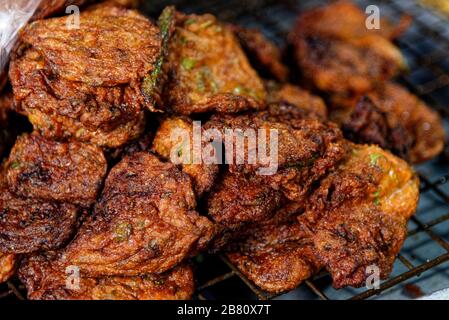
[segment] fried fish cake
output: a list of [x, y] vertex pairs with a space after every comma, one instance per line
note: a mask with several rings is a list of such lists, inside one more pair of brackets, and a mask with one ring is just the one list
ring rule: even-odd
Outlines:
[[161, 275], [149, 275], [130, 277], [108, 277], [88, 278], [80, 275], [79, 282], [69, 280], [75, 276], [72, 269], [65, 269], [53, 263], [52, 259], [42, 255], [35, 255], [22, 262], [19, 271], [19, 277], [26, 287], [28, 294], [28, 299], [35, 300], [181, 300], [190, 299], [194, 290], [194, 281], [192, 269], [187, 265], [181, 265]]
[[314, 252], [319, 260], [331, 274], [334, 288], [341, 288], [348, 285], [356, 287], [363, 286], [370, 273], [370, 268], [378, 268], [382, 279], [386, 278], [391, 272], [395, 258], [398, 253], [407, 234], [407, 221], [416, 211], [419, 194], [419, 183], [415, 174], [406, 162], [375, 146], [355, 145], [340, 166], [320, 182], [320, 186], [310, 196], [306, 211], [298, 217], [300, 224], [304, 225], [313, 242]]
[[334, 106], [330, 117], [342, 125], [345, 135], [350, 139], [359, 143], [375, 143], [384, 148], [388, 148], [398, 155], [414, 163], [419, 163], [434, 158], [443, 151], [446, 137], [441, 118], [438, 113], [417, 97], [398, 84], [388, 82], [362, 97], [339, 98], [333, 97]]
[[66, 243], [75, 232], [78, 225], [78, 219], [80, 211], [75, 205], [63, 203], [51, 202], [29, 198], [21, 198], [11, 193], [8, 189], [4, 172], [0, 182], [0, 245], [2, 252], [9, 253], [28, 253], [40, 250], [48, 250], [57, 248]]
[[[288, 202], [299, 203], [304, 202], [312, 186], [329, 171], [333, 169], [344, 156], [347, 148], [341, 133], [335, 126], [321, 123], [316, 120], [304, 119], [292, 117], [287, 121], [286, 117], [265, 111], [255, 114], [232, 116], [214, 116], [206, 126], [210, 128], [218, 128], [223, 131], [230, 129], [235, 130], [241, 130], [241, 137], [249, 129], [257, 130], [262, 128], [279, 130], [276, 138], [278, 144], [273, 161], [278, 165], [268, 174], [262, 174], [258, 171], [260, 163], [249, 163], [237, 164], [236, 159], [240, 156], [238, 152], [244, 153], [244, 159], [248, 159], [247, 153], [253, 152], [251, 148], [261, 148], [261, 146], [251, 146], [248, 140], [238, 143], [238, 135], [233, 135], [230, 143], [225, 141], [225, 157], [232, 160], [222, 178], [214, 187], [207, 198], [207, 210], [209, 215], [217, 224], [219, 234], [214, 241], [212, 252], [216, 251], [229, 239], [233, 239], [235, 234], [240, 234], [242, 229], [256, 226], [273, 217], [280, 207]], [[238, 148], [239, 144], [244, 145], [244, 149]], [[282, 117], [284, 122], [278, 122]], [[232, 156], [227, 156], [230, 151]]]
[[283, 63], [281, 50], [273, 42], [266, 38], [264, 34], [260, 30], [244, 28], [237, 25], [228, 25], [236, 35], [239, 40], [242, 47], [248, 56], [250, 61], [257, 71], [263, 76], [268, 76], [268, 78], [273, 78], [279, 81], [284, 82], [288, 80], [289, 74], [288, 68]]
[[175, 16], [175, 29], [169, 43], [168, 55], [163, 67], [163, 72], [167, 77], [163, 95], [168, 109], [172, 112], [185, 115], [213, 111], [225, 113], [233, 113], [245, 110], [255, 110], [263, 108], [265, 104], [266, 93], [262, 82], [249, 63], [232, 31], [210, 14], [202, 15], [187, 15], [177, 12]]
[[144, 129], [145, 120], [143, 108], [156, 109], [142, 89], [142, 82], [155, 71], [155, 64], [161, 51], [159, 29], [148, 20], [135, 11], [108, 5], [85, 11], [80, 15], [79, 28], [67, 28], [67, 19], [63, 17], [36, 21], [27, 26], [21, 35], [21, 45], [12, 58], [9, 73], [17, 106], [17, 111], [28, 116], [35, 129], [45, 136], [55, 139], [74, 139], [106, 147], [117, 147], [138, 137]]
[[[219, 171], [218, 162], [210, 163], [204, 163], [202, 157], [203, 148], [196, 148], [193, 141], [194, 129], [194, 125], [191, 119], [184, 117], [171, 117], [163, 120], [156, 133], [153, 143], [152, 150], [165, 159], [167, 159], [174, 163], [181, 165], [183, 171], [191, 177], [196, 195], [200, 197], [211, 189], [215, 181]], [[199, 126], [197, 136], [201, 139], [202, 130]], [[198, 153], [199, 159], [195, 159], [194, 151]], [[200, 147], [204, 145], [200, 140]]]
[[362, 93], [372, 89], [376, 84], [389, 79], [405, 68], [405, 61], [399, 50], [392, 44], [391, 39], [399, 35], [405, 28], [405, 23], [395, 27], [383, 20], [380, 31], [368, 29], [365, 24], [366, 16], [357, 6], [347, 1], [338, 1], [327, 6], [319, 7], [303, 13], [299, 16], [295, 26], [289, 37], [290, 42], [293, 48], [295, 58], [304, 78], [321, 91], [333, 93], [343, 93], [347, 92]]
[[298, 222], [294, 220], [286, 223], [276, 224], [270, 224], [254, 230], [250, 236], [245, 240], [235, 244], [232, 250], [226, 254], [228, 258], [245, 276], [259, 287], [265, 291], [273, 293], [279, 293], [294, 289], [302, 282], [318, 272], [321, 267], [320, 263], [316, 258], [314, 250], [313, 242], [308, 233], [303, 230]]
[[18, 138], [6, 163], [7, 172], [6, 172], [9, 189], [14, 193], [22, 197], [50, 201], [70, 203], [88, 207], [96, 200], [106, 174], [107, 164], [102, 150], [98, 147], [77, 142], [62, 143], [48, 140], [38, 135], [30, 135], [26, 134]]
[[[325, 123], [312, 119], [305, 119], [300, 116], [294, 115], [290, 109], [286, 108], [282, 110], [272, 110], [248, 114], [234, 115], [214, 115], [205, 125], [205, 129], [215, 129], [221, 131], [225, 146], [225, 156], [231, 172], [257, 172], [261, 175], [260, 169], [275, 164], [276, 171], [270, 174], [275, 176], [279, 169], [293, 169], [306, 170], [315, 168], [319, 170], [329, 167], [344, 154], [345, 141], [339, 129], [333, 123]], [[265, 155], [257, 149], [265, 149]], [[332, 156], [332, 163], [326, 163], [331, 159], [327, 156]]]
[[327, 120], [327, 108], [323, 100], [319, 97], [298, 86], [288, 83], [282, 84], [278, 84], [274, 82], [267, 82], [268, 98], [269, 107], [268, 108], [268, 112], [272, 113], [276, 112], [280, 117], [284, 116], [307, 119], [315, 119], [324, 121]]
[[283, 198], [280, 191], [275, 189], [260, 176], [256, 175], [247, 176], [243, 174], [226, 172], [222, 179], [212, 191], [208, 198], [208, 215], [219, 225], [228, 229], [236, 229], [246, 224], [263, 221], [271, 217], [279, 206]]
[[10, 254], [0, 253], [0, 283], [6, 282], [11, 276], [15, 273], [16, 269], [17, 256], [14, 254]]
[[109, 275], [114, 276], [133, 276], [165, 272], [199, 250], [204, 249], [213, 232], [213, 226], [208, 219], [199, 215], [195, 210], [196, 202], [190, 178], [170, 163], [163, 163], [153, 154], [141, 152], [126, 157], [113, 168], [106, 179], [105, 186], [91, 218], [83, 224], [75, 238], [64, 251], [58, 263], [62, 265], [75, 265], [79, 267], [83, 275], [94, 277]]

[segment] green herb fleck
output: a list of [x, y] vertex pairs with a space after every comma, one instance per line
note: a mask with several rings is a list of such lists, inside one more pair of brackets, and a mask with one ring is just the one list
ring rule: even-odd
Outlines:
[[165, 279], [163, 278], [159, 278], [161, 279], [157, 279], [153, 280], [153, 283], [157, 285], [163, 285], [165, 283]]
[[201, 30], [202, 29], [205, 29], [212, 25], [213, 23], [213, 21], [211, 20], [209, 20], [205, 22], [200, 25]]
[[213, 93], [217, 93], [218, 91], [218, 83], [217, 85], [216, 81], [212, 80], [210, 82], [211, 88]]
[[195, 67], [197, 61], [191, 58], [186, 57], [182, 59], [181, 64], [184, 69], [188, 71]]
[[244, 88], [243, 87], [239, 85], [240, 86], [236, 86], [233, 90], [233, 93], [237, 95], [241, 94], [244, 90]]
[[16, 169], [20, 167], [21, 165], [19, 161], [13, 161], [10, 166], [11, 169]]
[[128, 240], [132, 232], [132, 226], [131, 224], [126, 222], [121, 222], [123, 223], [119, 223], [116, 228], [114, 233], [115, 235], [115, 241], [120, 242], [127, 240]]
[[190, 18], [188, 19], [184, 22], [185, 27], [186, 26], [196, 23], [196, 19], [192, 18]]
[[170, 6], [165, 8], [158, 19], [158, 26], [160, 30], [162, 40], [161, 43], [161, 48], [154, 67], [153, 71], [145, 76], [142, 85], [142, 90], [146, 100], [152, 104], [156, 104], [156, 97], [154, 97], [158, 95], [158, 89], [160, 82], [160, 74], [162, 70], [162, 66], [168, 54], [168, 46], [173, 33], [175, 20], [175, 15], [176, 9], [172, 6]]
[[195, 77], [196, 77], [197, 89], [201, 92], [205, 92], [205, 85], [203, 77], [203, 74], [199, 72], [200, 73], [197, 73]]
[[75, 136], [78, 138], [82, 137], [83, 133], [84, 135], [84, 130], [85, 129], [81, 128], [80, 129], [76, 131]]
[[373, 153], [374, 154], [370, 154], [370, 164], [373, 166], [377, 165], [378, 159], [383, 156], [381, 154]]
[[373, 203], [377, 206], [380, 204], [380, 200], [379, 195], [380, 197], [380, 191], [378, 190], [374, 192], [373, 192], [372, 196], [374, 197]]

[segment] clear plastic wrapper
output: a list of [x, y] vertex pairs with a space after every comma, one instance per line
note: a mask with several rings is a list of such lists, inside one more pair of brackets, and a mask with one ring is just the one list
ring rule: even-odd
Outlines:
[[14, 46], [17, 36], [21, 29], [33, 15], [43, 0], [2, 0], [0, 3], [0, 72], [2, 75], [2, 79], [4, 76], [5, 68], [11, 52]]

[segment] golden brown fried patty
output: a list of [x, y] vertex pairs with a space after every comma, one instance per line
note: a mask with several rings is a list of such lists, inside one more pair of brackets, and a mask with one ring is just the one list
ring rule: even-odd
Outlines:
[[226, 254], [229, 260], [247, 277], [263, 290], [274, 293], [278, 293], [294, 289], [303, 281], [307, 279], [317, 272], [320, 268], [320, 264], [315, 255], [313, 244], [309, 235], [302, 229], [300, 224], [296, 221], [291, 221], [286, 223], [268, 225], [254, 230], [250, 236], [245, 240], [235, 244], [231, 251]]
[[441, 118], [438, 113], [398, 84], [388, 82], [368, 93], [364, 98], [359, 96], [349, 97], [333, 97], [334, 104], [330, 116], [334, 121], [342, 125], [346, 136], [357, 143], [375, 143], [384, 148], [388, 148], [397, 154], [414, 163], [426, 161], [440, 154], [443, 149], [446, 137]]
[[[342, 137], [341, 133], [333, 124], [325, 124], [318, 121], [296, 117], [294, 113], [291, 117], [286, 115], [287, 111], [283, 109], [277, 112], [266, 111], [255, 113], [235, 116], [231, 115], [213, 116], [206, 126], [208, 128], [216, 128], [223, 132], [228, 129], [238, 130], [259, 129], [278, 130], [277, 167], [272, 174], [262, 175], [256, 169], [266, 166], [258, 162], [252, 163], [235, 164], [239, 142], [236, 135], [225, 149], [228, 154], [230, 144], [233, 152], [229, 158], [233, 158], [233, 164], [229, 164], [228, 169], [214, 187], [207, 198], [207, 208], [209, 216], [217, 223], [219, 234], [214, 241], [212, 251], [218, 250], [227, 240], [234, 238], [235, 233], [240, 234], [242, 229], [257, 226], [273, 216], [281, 206], [288, 202], [302, 203], [305, 199], [313, 184], [317, 181], [336, 165], [344, 155], [346, 150], [346, 142]], [[243, 152], [249, 153], [248, 147]], [[245, 159], [249, 158], [245, 153]]]
[[67, 242], [76, 230], [78, 223], [79, 209], [72, 204], [60, 203], [52, 201], [46, 201], [29, 198], [20, 198], [9, 191], [7, 185], [4, 172], [0, 180], [0, 247], [2, 252], [13, 253], [27, 253], [42, 250], [48, 250], [60, 247]]
[[323, 100], [318, 96], [312, 94], [306, 90], [298, 86], [289, 83], [283, 84], [277, 84], [273, 82], [267, 82], [268, 98], [269, 107], [268, 111], [273, 113], [277, 109], [282, 109], [278, 111], [279, 116], [285, 115], [284, 117], [288, 116], [298, 118], [311, 119], [315, 119], [323, 121], [327, 120], [327, 108]]
[[407, 234], [407, 221], [416, 210], [419, 194], [419, 184], [416, 175], [406, 162], [375, 146], [355, 145], [337, 169], [321, 181], [319, 186], [310, 197], [305, 213], [298, 217], [300, 224], [304, 225], [314, 245], [314, 252], [317, 258], [331, 274], [334, 287], [339, 288], [350, 285], [356, 287], [363, 286], [367, 277], [371, 274], [370, 268], [379, 268], [381, 278], [386, 278], [391, 272], [395, 258], [398, 253]]
[[262, 76], [267, 76], [273, 78], [279, 81], [284, 82], [288, 80], [289, 72], [288, 68], [282, 63], [282, 56], [281, 51], [275, 44], [265, 37], [263, 33], [256, 29], [250, 29], [235, 25], [229, 25], [228, 27], [234, 32], [239, 40], [242, 47], [248, 56], [251, 63]]
[[256, 175], [248, 175], [226, 172], [219, 183], [216, 186], [208, 197], [208, 215], [218, 224], [224, 227], [231, 229], [239, 228], [246, 224], [263, 221], [271, 217], [279, 206], [282, 200], [282, 193], [278, 190], [274, 189], [263, 177]]
[[10, 254], [0, 253], [0, 283], [6, 282], [14, 273], [16, 268], [16, 264], [17, 256], [14, 254]]
[[[192, 268], [186, 265], [181, 265], [161, 275], [148, 275], [132, 277], [107, 277], [89, 278], [81, 276], [79, 280], [79, 288], [75, 287], [67, 287], [67, 280], [74, 274], [68, 274], [65, 269], [55, 265], [51, 259], [43, 255], [38, 255], [26, 259], [23, 261], [19, 270], [19, 276], [21, 280], [26, 286], [28, 293], [28, 298], [34, 300], [167, 300], [190, 299], [194, 290], [194, 282]], [[69, 284], [75, 285], [75, 282], [69, 282]]]
[[[322, 167], [325, 163], [327, 154], [343, 154], [344, 139], [339, 129], [333, 123], [323, 123], [316, 120], [304, 118], [301, 112], [295, 112], [295, 108], [275, 108], [260, 112], [238, 115], [214, 115], [205, 125], [205, 129], [216, 129], [221, 131], [224, 138], [227, 130], [232, 130], [233, 135], [230, 143], [233, 153], [227, 154], [230, 172], [253, 172], [268, 165], [259, 159], [253, 163], [246, 161], [242, 164], [237, 161], [243, 156], [236, 154], [239, 149], [239, 138], [243, 138], [245, 148], [243, 150], [245, 154], [243, 159], [248, 159], [248, 153], [254, 153], [257, 146], [247, 143], [251, 132], [261, 135], [258, 130], [264, 129], [266, 134], [266, 156], [270, 156], [270, 133], [276, 133], [272, 139], [277, 139], [277, 162], [279, 169], [306, 169], [316, 162]], [[322, 157], [323, 161], [316, 161]]]
[[[192, 120], [186, 117], [171, 117], [163, 120], [158, 129], [153, 142], [152, 150], [165, 159], [181, 165], [183, 171], [191, 177], [196, 195], [200, 197], [211, 189], [216, 179], [219, 168], [217, 163], [206, 164], [202, 160], [202, 153], [204, 148], [197, 149], [194, 145], [193, 137], [194, 131]], [[197, 163], [194, 154], [195, 151], [199, 153], [199, 163]], [[203, 133], [201, 127], [199, 133]], [[202, 142], [199, 146], [205, 146]]]
[[160, 52], [160, 35], [158, 29], [148, 20], [134, 11], [106, 5], [82, 12], [80, 19], [80, 28], [67, 29], [65, 17], [35, 21], [26, 27], [21, 36], [22, 45], [11, 59], [10, 76], [18, 111], [28, 116], [36, 130], [45, 136], [57, 139], [74, 139], [91, 142], [100, 146], [117, 147], [137, 137], [144, 130], [144, 106], [154, 111], [154, 107], [141, 92], [141, 81], [153, 71], [155, 62]]
[[262, 81], [251, 67], [238, 42], [233, 32], [220, 23], [214, 16], [208, 14], [204, 15], [185, 15], [181, 13], [175, 13], [175, 30], [169, 44], [167, 61], [164, 65], [163, 70], [167, 78], [164, 95], [168, 109], [175, 113], [188, 114], [212, 111], [231, 113], [253, 109], [260, 109], [264, 107], [266, 94]]
[[88, 207], [95, 202], [107, 170], [107, 164], [101, 148], [94, 146], [77, 142], [63, 143], [48, 140], [40, 136], [27, 134], [18, 138], [6, 163], [8, 185], [10, 190], [19, 196], [47, 201], [56, 201], [76, 204]]
[[126, 276], [142, 275], [150, 273], [160, 273], [168, 270], [197, 251], [204, 249], [213, 232], [213, 227], [207, 218], [200, 216], [195, 210], [196, 202], [190, 178], [179, 170], [173, 164], [161, 162], [155, 155], [143, 152], [126, 157], [112, 169], [106, 181], [103, 192], [96, 206], [93, 216], [82, 225], [76, 237], [64, 251], [59, 263], [63, 265], [74, 265], [79, 266], [83, 274], [94, 277], [107, 275]]
[[318, 89], [326, 92], [337, 93], [344, 93], [348, 92], [363, 93], [373, 88], [376, 84], [391, 78], [404, 66], [405, 62], [399, 50], [389, 40], [399, 35], [404, 26], [394, 27], [382, 20], [381, 31], [367, 29], [365, 24], [366, 16], [357, 6], [347, 1], [337, 1], [337, 2], [305, 12], [299, 16], [295, 26], [289, 37], [297, 63], [305, 79]]

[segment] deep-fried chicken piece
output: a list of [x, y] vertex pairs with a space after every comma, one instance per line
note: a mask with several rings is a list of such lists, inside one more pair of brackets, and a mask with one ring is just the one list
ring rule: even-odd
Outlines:
[[437, 156], [443, 149], [445, 141], [445, 132], [439, 114], [401, 86], [390, 82], [368, 93], [365, 98], [361, 97], [353, 97], [349, 98], [334, 96], [333, 101], [334, 106], [331, 114], [331, 118], [342, 125], [346, 136], [355, 142], [366, 143], [374, 143], [391, 150], [395, 153], [414, 163], [419, 163]]
[[10, 254], [0, 253], [0, 283], [6, 282], [15, 272], [16, 268], [17, 256], [14, 254]]
[[160, 52], [160, 36], [158, 28], [144, 17], [134, 11], [105, 4], [83, 12], [80, 16], [80, 28], [67, 29], [65, 17], [35, 21], [26, 27], [21, 36], [22, 44], [12, 58], [10, 69], [10, 76], [18, 111], [29, 117], [36, 130], [46, 137], [61, 139], [73, 138], [83, 142], [87, 141], [100, 146], [117, 147], [138, 137], [144, 128], [144, 107], [154, 110], [154, 106], [147, 90], [142, 90], [142, 81], [156, 71], [155, 64]]
[[231, 113], [252, 109], [260, 109], [264, 107], [266, 94], [262, 81], [251, 67], [238, 42], [232, 31], [210, 14], [202, 15], [185, 15], [176, 11], [175, 16], [175, 28], [169, 44], [167, 60], [163, 67], [163, 73], [167, 76], [164, 92], [167, 108], [174, 113], [189, 114], [213, 111]]
[[63, 143], [48, 140], [38, 135], [30, 135], [26, 134], [18, 138], [6, 163], [8, 185], [10, 190], [21, 197], [60, 202], [71, 203], [87, 207], [91, 205], [96, 199], [106, 173], [107, 167], [106, 160], [101, 149], [95, 146], [76, 142]]
[[[200, 148], [195, 147], [193, 139], [194, 129], [192, 119], [181, 117], [171, 117], [163, 120], [155, 136], [153, 143], [152, 150], [164, 158], [174, 163], [181, 165], [182, 171], [186, 173], [191, 177], [196, 195], [200, 197], [211, 188], [217, 176], [219, 168], [217, 163], [207, 164], [203, 162], [202, 153], [204, 144], [200, 142]], [[198, 154], [199, 158], [195, 159], [194, 151]], [[201, 134], [201, 127], [198, 132]]]
[[278, 293], [294, 289], [303, 281], [307, 279], [317, 272], [320, 268], [320, 262], [316, 259], [312, 240], [297, 221], [288, 221], [290, 222], [279, 224], [270, 224], [254, 230], [246, 240], [235, 244], [231, 251], [226, 254], [229, 259], [248, 279], [267, 292]]
[[165, 272], [187, 257], [204, 248], [212, 235], [213, 227], [207, 218], [199, 216], [195, 209], [196, 202], [190, 178], [170, 163], [163, 163], [154, 155], [143, 152], [126, 157], [112, 169], [106, 181], [103, 192], [92, 217], [83, 224], [76, 237], [64, 251], [58, 263], [62, 265], [77, 265], [81, 270], [82, 274], [94, 277], [108, 275], [131, 276]]
[[[28, 258], [22, 262], [19, 271], [19, 276], [21, 280], [26, 286], [28, 293], [28, 298], [32, 300], [167, 300], [190, 299], [194, 290], [194, 284], [193, 273], [190, 266], [185, 265], [181, 265], [161, 275], [146, 275], [138, 277], [109, 277], [89, 278], [81, 276], [79, 280], [79, 289], [75, 288], [67, 287], [67, 281], [74, 274], [68, 274], [65, 269], [53, 263], [52, 259], [41, 254]], [[68, 283], [74, 285], [74, 283]]]
[[[279, 108], [292, 109], [289, 105], [295, 107], [300, 110], [294, 110], [295, 113], [302, 113], [301, 118], [306, 118], [322, 120], [323, 121], [327, 119], [327, 108], [323, 100], [319, 97], [314, 95], [302, 88], [288, 83], [280, 85], [273, 82], [267, 82], [269, 112], [275, 112], [276, 107], [272, 105], [279, 105]], [[282, 112], [281, 110], [280, 114], [288, 115], [293, 112]]]
[[236, 25], [228, 25], [236, 35], [240, 41], [242, 47], [248, 56], [250, 61], [259, 74], [263, 76], [273, 77], [277, 80], [283, 82], [288, 81], [289, 72], [288, 68], [282, 63], [282, 54], [280, 49], [275, 44], [265, 37], [263, 33], [256, 29], [249, 29]]
[[0, 180], [0, 247], [2, 252], [11, 253], [27, 253], [42, 250], [48, 250], [57, 248], [66, 243], [74, 233], [78, 225], [79, 208], [71, 204], [44, 201], [30, 198], [21, 198], [13, 194], [8, 189], [5, 174], [3, 171]]
[[405, 61], [398, 49], [391, 43], [391, 39], [398, 36], [405, 28], [407, 23], [401, 23], [397, 28], [382, 20], [380, 31], [375, 29], [371, 30], [365, 26], [366, 15], [357, 6], [347, 1], [338, 1], [329, 5], [313, 9], [300, 15], [294, 28], [289, 37], [291, 43], [294, 50], [295, 58], [306, 80], [310, 81], [318, 89], [326, 92], [341, 93], [350, 92], [363, 93], [371, 89], [378, 83], [390, 79], [401, 69], [405, 67]]
[[339, 288], [350, 285], [356, 287], [362, 286], [370, 272], [367, 267], [373, 266], [379, 268], [381, 279], [386, 278], [391, 272], [395, 258], [398, 253], [407, 234], [407, 221], [416, 210], [419, 194], [419, 184], [416, 175], [406, 162], [375, 146], [354, 145], [341, 165], [333, 172], [321, 181], [320, 185], [311, 196], [305, 213], [298, 217], [300, 224], [304, 225], [314, 244], [314, 252], [319, 260], [331, 274], [334, 287]]

